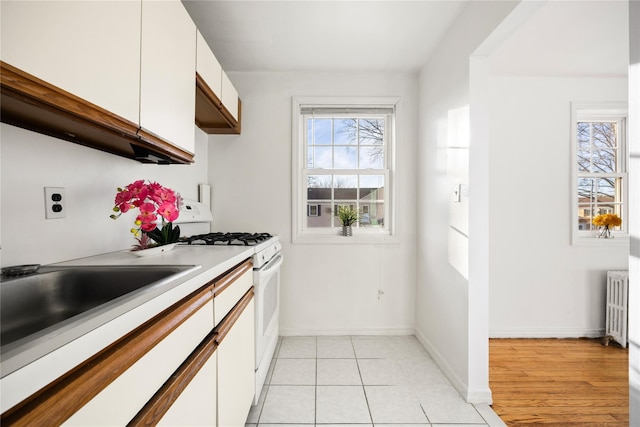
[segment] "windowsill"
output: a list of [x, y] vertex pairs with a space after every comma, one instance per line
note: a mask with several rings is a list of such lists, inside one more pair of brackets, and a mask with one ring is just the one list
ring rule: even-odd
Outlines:
[[335, 234], [303, 234], [294, 237], [292, 243], [297, 244], [378, 244], [396, 244], [400, 243], [399, 239], [395, 236], [387, 234], [357, 234], [348, 237]]
[[624, 233], [623, 235], [619, 235], [612, 238], [584, 237], [579, 237], [574, 236], [572, 244], [575, 246], [602, 247], [621, 246], [628, 246], [630, 242], [629, 235]]

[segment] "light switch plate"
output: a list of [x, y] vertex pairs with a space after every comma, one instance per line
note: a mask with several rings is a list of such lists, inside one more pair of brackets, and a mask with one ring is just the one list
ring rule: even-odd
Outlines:
[[65, 189], [61, 187], [44, 187], [45, 197], [45, 215], [46, 219], [58, 219], [66, 217], [66, 204]]
[[461, 201], [461, 184], [454, 184], [454, 186], [452, 194], [452, 202], [455, 203], [460, 203]]

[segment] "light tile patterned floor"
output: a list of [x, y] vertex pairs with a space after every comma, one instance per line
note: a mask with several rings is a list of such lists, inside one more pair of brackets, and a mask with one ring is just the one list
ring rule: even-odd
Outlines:
[[505, 426], [488, 405], [474, 405], [466, 403], [440, 370], [414, 336], [373, 336], [319, 337], [284, 337], [280, 339], [259, 403], [251, 409], [246, 427], [310, 426], [335, 427], [340, 426], [379, 427], [422, 427]]

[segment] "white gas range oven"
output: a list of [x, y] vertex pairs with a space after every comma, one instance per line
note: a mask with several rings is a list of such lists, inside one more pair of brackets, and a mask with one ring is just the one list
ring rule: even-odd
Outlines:
[[200, 202], [185, 200], [178, 219], [173, 223], [180, 226], [182, 238], [180, 244], [202, 245], [204, 250], [214, 250], [218, 247], [225, 245], [242, 245], [254, 247], [254, 253], [252, 258], [255, 308], [255, 354], [256, 386], [254, 400], [254, 405], [257, 403], [267, 375], [268, 370], [274, 354], [278, 339], [280, 271], [283, 259], [279, 237], [268, 233], [230, 232], [210, 232], [213, 217], [208, 207]]

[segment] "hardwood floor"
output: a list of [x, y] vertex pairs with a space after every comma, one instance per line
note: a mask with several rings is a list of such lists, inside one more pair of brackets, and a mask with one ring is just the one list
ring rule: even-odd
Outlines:
[[541, 425], [545, 426], [592, 427], [627, 427], [629, 418], [628, 381], [628, 349], [623, 349], [614, 342], [604, 347], [598, 339], [490, 339], [490, 385], [493, 396], [493, 409], [509, 427]]

